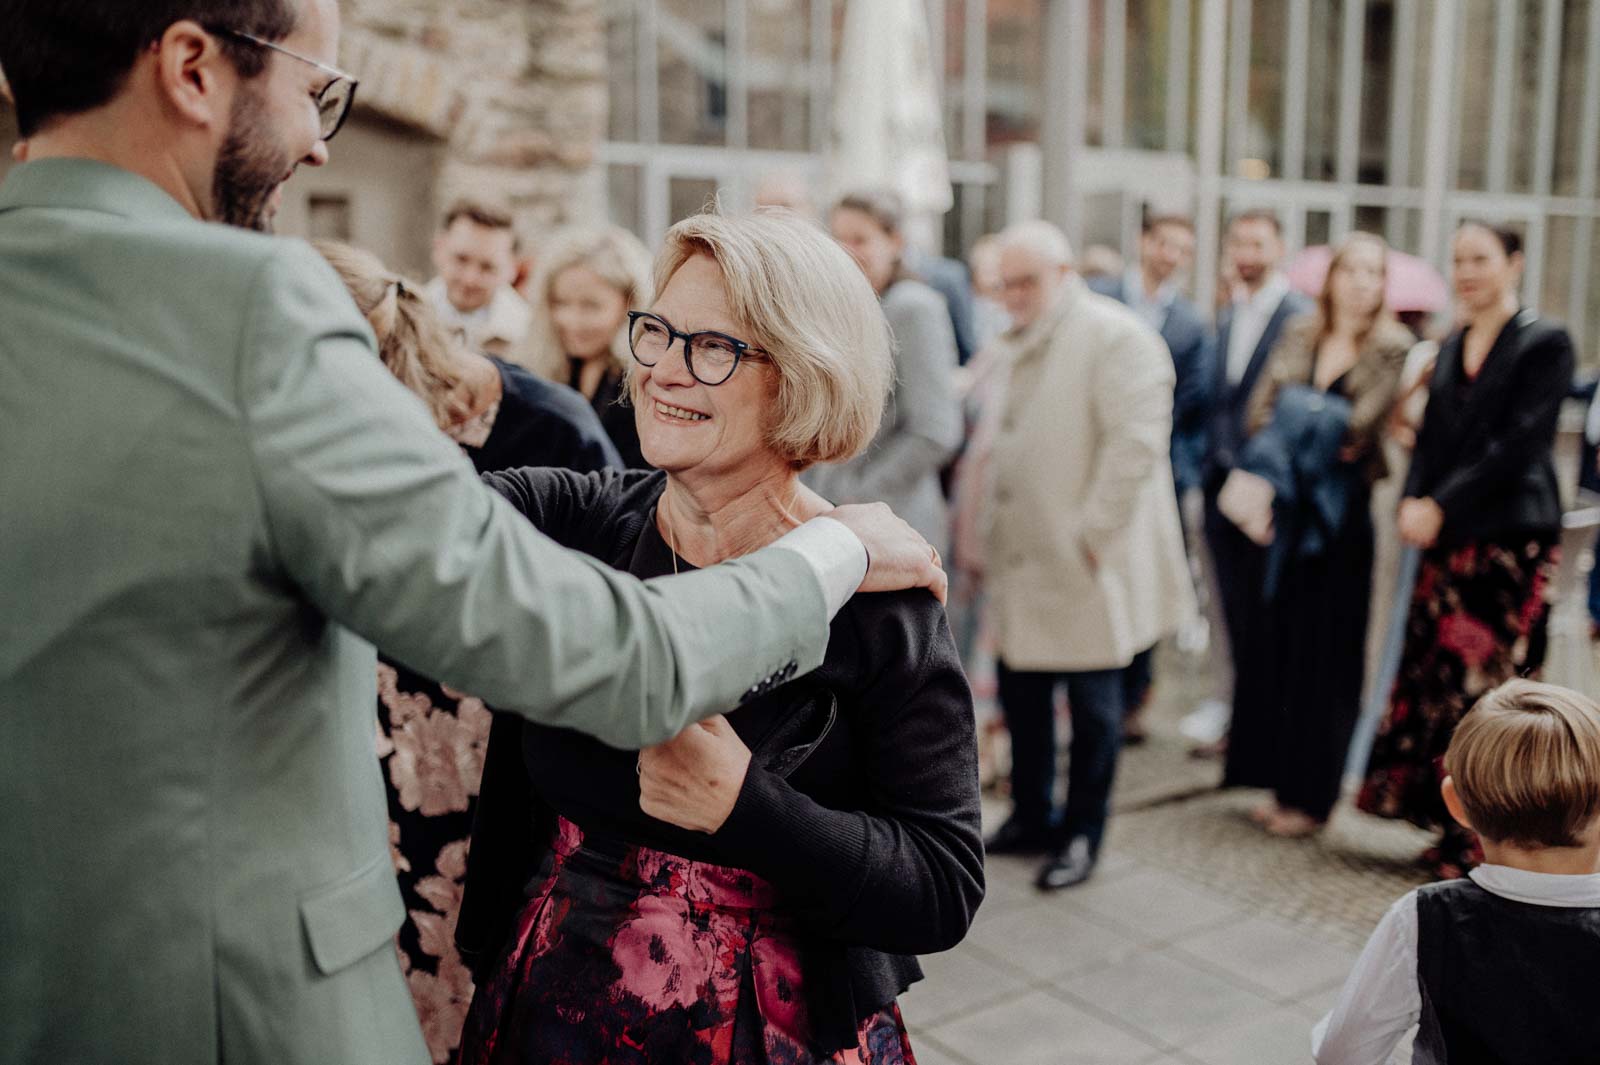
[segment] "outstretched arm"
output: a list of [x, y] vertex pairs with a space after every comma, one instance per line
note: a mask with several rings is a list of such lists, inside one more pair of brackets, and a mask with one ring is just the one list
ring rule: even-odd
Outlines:
[[929, 583], [937, 583], [927, 550], [880, 516], [848, 514], [807, 524], [772, 547], [734, 563], [645, 584], [554, 545], [481, 484], [460, 452], [434, 428], [420, 404], [376, 360], [369, 331], [326, 264], [305, 246], [285, 244], [262, 266], [254, 308], [242, 331], [239, 388], [258, 497], [274, 542], [270, 560], [324, 614], [367, 638], [406, 665], [544, 724], [580, 729], [618, 747], [636, 747], [668, 738], [692, 720], [734, 706], [766, 679], [813, 668], [822, 661], [830, 617], [863, 580], [869, 550], [880, 572], [904, 576], [920, 556]]

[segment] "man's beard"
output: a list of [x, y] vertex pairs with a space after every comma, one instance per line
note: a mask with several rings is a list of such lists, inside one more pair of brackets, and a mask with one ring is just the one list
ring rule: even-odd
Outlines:
[[228, 133], [218, 157], [213, 177], [213, 214], [216, 220], [229, 225], [261, 232], [271, 232], [273, 221], [270, 200], [273, 192], [291, 169], [291, 162], [271, 147], [269, 127], [263, 116], [264, 109], [257, 94], [243, 87], [234, 103]]

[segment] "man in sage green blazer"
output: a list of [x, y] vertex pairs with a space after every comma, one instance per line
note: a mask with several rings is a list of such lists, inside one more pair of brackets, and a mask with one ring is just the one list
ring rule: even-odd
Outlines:
[[584, 730], [625, 749], [650, 743], [822, 662], [828, 619], [875, 563], [869, 587], [941, 582], [924, 544], [882, 510], [841, 511], [738, 563], [646, 586], [557, 548], [483, 487], [419, 404], [377, 361], [370, 332], [331, 270], [305, 245], [206, 221], [263, 225], [294, 162], [324, 161], [338, 17], [332, 1], [0, 0], [0, 61], [13, 87], [28, 160], [0, 186], [0, 855], [0, 1064], [421, 1063], [428, 1059], [391, 942], [403, 915], [387, 845], [385, 801], [374, 750], [375, 644], [408, 665], [533, 719]]

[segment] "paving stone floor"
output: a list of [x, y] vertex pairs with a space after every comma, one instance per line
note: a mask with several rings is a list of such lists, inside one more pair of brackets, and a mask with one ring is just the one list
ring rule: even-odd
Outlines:
[[[901, 999], [920, 1065], [1301, 1065], [1310, 1061], [1309, 1032], [1334, 999], [1368, 933], [1393, 900], [1425, 879], [1412, 860], [1429, 839], [1424, 833], [1341, 809], [1323, 836], [1309, 841], [1272, 840], [1249, 823], [1244, 813], [1261, 795], [1215, 791], [1219, 766], [1187, 758], [1176, 724], [1200, 688], [1192, 670], [1169, 654], [1162, 661], [1150, 743], [1126, 751], [1104, 857], [1093, 881], [1080, 888], [1045, 897], [1032, 888], [1034, 861], [995, 857], [988, 864], [989, 894], [967, 940], [954, 951], [923, 959], [928, 978]], [[991, 829], [1005, 814], [1005, 800], [992, 796], [985, 804]]]

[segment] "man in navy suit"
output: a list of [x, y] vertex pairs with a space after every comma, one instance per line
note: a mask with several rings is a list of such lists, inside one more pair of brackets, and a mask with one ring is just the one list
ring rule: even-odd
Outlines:
[[[1137, 263], [1121, 276], [1089, 280], [1089, 287], [1126, 305], [1163, 337], [1172, 358], [1176, 374], [1170, 450], [1173, 478], [1180, 504], [1189, 491], [1201, 487], [1214, 378], [1215, 343], [1211, 328], [1194, 304], [1179, 293], [1179, 279], [1193, 262], [1195, 247], [1194, 221], [1185, 215], [1149, 213], [1143, 222]], [[1140, 713], [1151, 680], [1152, 650], [1147, 650], [1136, 658], [1128, 673], [1136, 679], [1129, 697], [1124, 740], [1135, 743], [1145, 738]]]
[[[1266, 632], [1262, 595], [1266, 552], [1237, 529], [1218, 509], [1218, 495], [1247, 436], [1245, 421], [1249, 398], [1268, 361], [1268, 355], [1288, 321], [1313, 309], [1313, 303], [1293, 290], [1279, 267], [1285, 251], [1280, 220], [1268, 209], [1250, 209], [1233, 216], [1228, 226], [1225, 249], [1236, 279], [1231, 302], [1219, 313], [1212, 385], [1213, 402], [1203, 476], [1205, 533], [1227, 630], [1233, 676], [1233, 720], [1262, 720], [1254, 701], [1265, 697], [1260, 683], [1270, 666], [1270, 633]], [[1249, 786], [1257, 782], [1238, 778], [1231, 760], [1223, 784]]]

